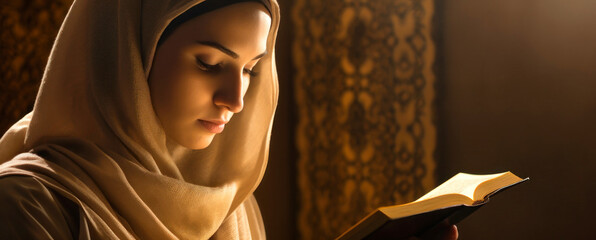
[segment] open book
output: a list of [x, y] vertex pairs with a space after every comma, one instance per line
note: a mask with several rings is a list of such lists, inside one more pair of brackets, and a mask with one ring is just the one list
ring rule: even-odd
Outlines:
[[337, 240], [370, 239], [397, 239], [406, 238], [420, 234], [440, 223], [445, 222], [449, 224], [455, 224], [488, 201], [489, 197], [502, 190], [529, 179], [522, 179], [510, 172], [498, 173], [500, 174], [478, 175], [459, 173], [453, 177], [415, 201], [401, 205], [397, 205], [379, 208], [353, 226], [340, 236]]

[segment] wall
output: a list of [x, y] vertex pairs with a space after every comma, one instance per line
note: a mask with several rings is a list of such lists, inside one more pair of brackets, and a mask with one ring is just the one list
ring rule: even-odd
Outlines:
[[496, 196], [493, 202], [459, 225], [462, 239], [587, 239], [592, 235], [593, 215], [596, 211], [592, 201], [596, 196], [596, 58], [596, 2], [588, 0], [561, 1], [553, 0], [461, 0], [457, 1], [439, 1], [440, 56], [441, 62], [439, 119], [440, 139], [439, 170], [444, 179], [459, 171], [486, 173], [510, 170], [519, 175], [532, 178], [529, 182]]

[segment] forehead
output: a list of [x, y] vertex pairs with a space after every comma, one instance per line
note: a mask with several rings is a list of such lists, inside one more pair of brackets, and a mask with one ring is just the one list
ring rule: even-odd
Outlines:
[[243, 2], [226, 6], [201, 15], [189, 20], [180, 26], [174, 33], [180, 37], [186, 38], [193, 41], [215, 41], [231, 48], [242, 48], [249, 44], [254, 47], [263, 48], [260, 50], [265, 50], [266, 46], [266, 42], [271, 24], [271, 18], [267, 10], [261, 3], [253, 2]]

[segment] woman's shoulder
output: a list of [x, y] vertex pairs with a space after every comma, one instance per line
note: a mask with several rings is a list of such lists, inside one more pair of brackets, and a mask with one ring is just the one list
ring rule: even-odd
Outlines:
[[0, 211], [0, 230], [3, 236], [13, 236], [19, 238], [29, 238], [42, 239], [49, 238], [68, 239], [76, 236], [78, 220], [78, 208], [76, 204], [55, 192], [34, 177], [28, 176], [10, 175], [0, 177]]
[[[10, 175], [6, 176], [0, 176], [0, 200], [4, 203], [0, 207], [6, 208], [7, 203], [20, 203], [29, 202], [34, 199], [39, 200], [52, 200], [54, 197], [50, 189], [38, 180], [32, 176], [18, 175]], [[44, 203], [48, 201], [43, 201], [40, 203]]]

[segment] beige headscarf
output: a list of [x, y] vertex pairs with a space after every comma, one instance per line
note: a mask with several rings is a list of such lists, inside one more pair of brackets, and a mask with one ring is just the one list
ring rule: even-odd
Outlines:
[[260, 213], [252, 194], [262, 178], [266, 165], [271, 127], [278, 96], [277, 76], [274, 60], [274, 44], [279, 22], [279, 9], [275, 0], [271, 0], [272, 25], [267, 46], [269, 52], [256, 67], [260, 74], [246, 93], [244, 110], [233, 117], [223, 133], [218, 135], [207, 149], [193, 151], [174, 144], [167, 140], [152, 107], [147, 80], [160, 35], [171, 20], [194, 5], [200, 4], [201, 0], [136, 0], [116, 1], [94, 0], [75, 0], [61, 28], [49, 59], [33, 111], [12, 127], [0, 141], [0, 177], [15, 175], [31, 176], [49, 188], [79, 205], [81, 231], [93, 238], [192, 239], [221, 238], [264, 238]]

